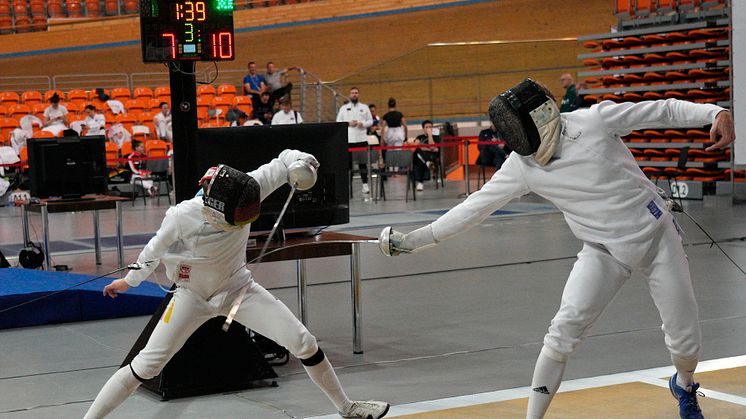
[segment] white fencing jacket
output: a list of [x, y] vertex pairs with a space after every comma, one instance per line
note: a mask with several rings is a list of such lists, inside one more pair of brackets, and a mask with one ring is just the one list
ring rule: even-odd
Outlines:
[[348, 126], [348, 143], [354, 143], [367, 142], [367, 130], [373, 123], [373, 118], [367, 105], [359, 102], [357, 104], [353, 104], [350, 102], [340, 107], [336, 121], [339, 122], [348, 122], [354, 120], [363, 122], [363, 128], [353, 127]]
[[[157, 260], [142, 269], [129, 271], [124, 279], [131, 286], [137, 286], [153, 272], [160, 262], [164, 262], [167, 278], [207, 300], [218, 294], [234, 291], [251, 280], [251, 272], [245, 267], [247, 243], [250, 231], [250, 226], [231, 231], [223, 231], [214, 228], [205, 221], [202, 215], [203, 201], [200, 195], [168, 209], [160, 227], [156, 234], [148, 243], [138, 257], [138, 262]], [[272, 192], [287, 182], [287, 165], [307, 154], [294, 150], [284, 150], [279, 157], [249, 173], [259, 183], [262, 201]]]
[[562, 114], [562, 133], [559, 147], [549, 164], [541, 166], [531, 157], [512, 153], [498, 172], [479, 190], [431, 224], [433, 239], [438, 242], [477, 225], [492, 213], [513, 199], [532, 192], [552, 202], [563, 214], [574, 235], [581, 240], [605, 245], [615, 258], [633, 267], [647, 251], [644, 246], [662, 223], [672, 218], [658, 194], [655, 186], [643, 173], [629, 150], [620, 138], [634, 130], [667, 127], [699, 127], [712, 123], [715, 117], [723, 108], [717, 106], [670, 99], [666, 100], [616, 104], [607, 100], [589, 108]]

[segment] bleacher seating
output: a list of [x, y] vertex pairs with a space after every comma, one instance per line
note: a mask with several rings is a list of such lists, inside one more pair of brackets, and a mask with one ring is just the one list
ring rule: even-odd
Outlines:
[[[590, 70], [579, 74], [590, 88], [579, 91], [587, 103], [595, 103], [603, 100], [622, 101], [636, 101], [673, 98], [730, 107], [730, 51], [728, 10], [724, 8], [726, 1], [642, 0], [616, 0], [616, 14], [619, 19], [618, 32], [592, 37], [582, 37], [584, 46], [593, 52], [578, 56]], [[624, 138], [633, 155], [645, 173], [652, 178], [667, 177], [680, 181], [713, 182], [730, 178], [729, 164], [730, 151], [707, 152], [703, 150], [710, 141], [709, 132], [701, 129], [679, 130], [662, 128], [636, 131]], [[682, 171], [677, 168], [681, 148], [688, 148], [687, 161]]]

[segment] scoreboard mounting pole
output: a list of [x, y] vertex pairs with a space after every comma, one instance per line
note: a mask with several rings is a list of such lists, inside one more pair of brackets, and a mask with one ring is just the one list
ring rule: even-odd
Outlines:
[[191, 190], [178, 190], [175, 185], [188, 185], [189, 181], [186, 177], [188, 173], [186, 169], [191, 163], [193, 158], [189, 154], [190, 147], [186, 145], [196, 143], [198, 126], [197, 119], [195, 65], [195, 61], [183, 61], [174, 63], [169, 71], [172, 109], [173, 157], [173, 170], [175, 198], [176, 203], [192, 198], [197, 188], [195, 184]]
[[[196, 62], [201, 61], [226, 61], [235, 59], [235, 50], [233, 20], [233, 0], [140, 0], [141, 41], [143, 61], [147, 63], [166, 63], [169, 70], [172, 116], [174, 184], [188, 185], [188, 179], [183, 179], [192, 160], [187, 146], [197, 140]], [[196, 188], [189, 190], [175, 190], [176, 202], [191, 198]]]

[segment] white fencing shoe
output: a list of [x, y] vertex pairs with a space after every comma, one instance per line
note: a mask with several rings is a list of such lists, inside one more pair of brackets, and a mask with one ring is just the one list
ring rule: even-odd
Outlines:
[[377, 401], [354, 401], [347, 412], [340, 412], [340, 414], [343, 418], [358, 419], [378, 419], [383, 417], [388, 413], [390, 405], [388, 403]]

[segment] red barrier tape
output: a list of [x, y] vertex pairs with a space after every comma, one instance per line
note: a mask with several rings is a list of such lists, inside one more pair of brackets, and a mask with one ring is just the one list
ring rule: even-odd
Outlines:
[[[171, 157], [165, 156], [160, 156], [158, 157], [147, 157], [135, 158], [131, 159], [133, 161], [162, 160], [166, 160]], [[22, 167], [28, 165], [28, 161], [21, 161], [21, 162], [9, 164], [0, 164], [0, 167]], [[130, 161], [130, 159], [125, 158], [119, 158], [115, 159], [106, 159], [106, 162], [113, 162], [124, 163]]]
[[[398, 150], [409, 149], [441, 147], [454, 147], [461, 146], [464, 142], [456, 140], [447, 143], [423, 144], [407, 144], [400, 146], [372, 146], [370, 150]], [[497, 140], [495, 141], [469, 141], [469, 144], [482, 145], [492, 145], [507, 144], [502, 140]], [[366, 147], [355, 147], [351, 148], [348, 148], [348, 152], [363, 152], [369, 149]], [[467, 139], [473, 139], [477, 137], [448, 137], [446, 138]]]

